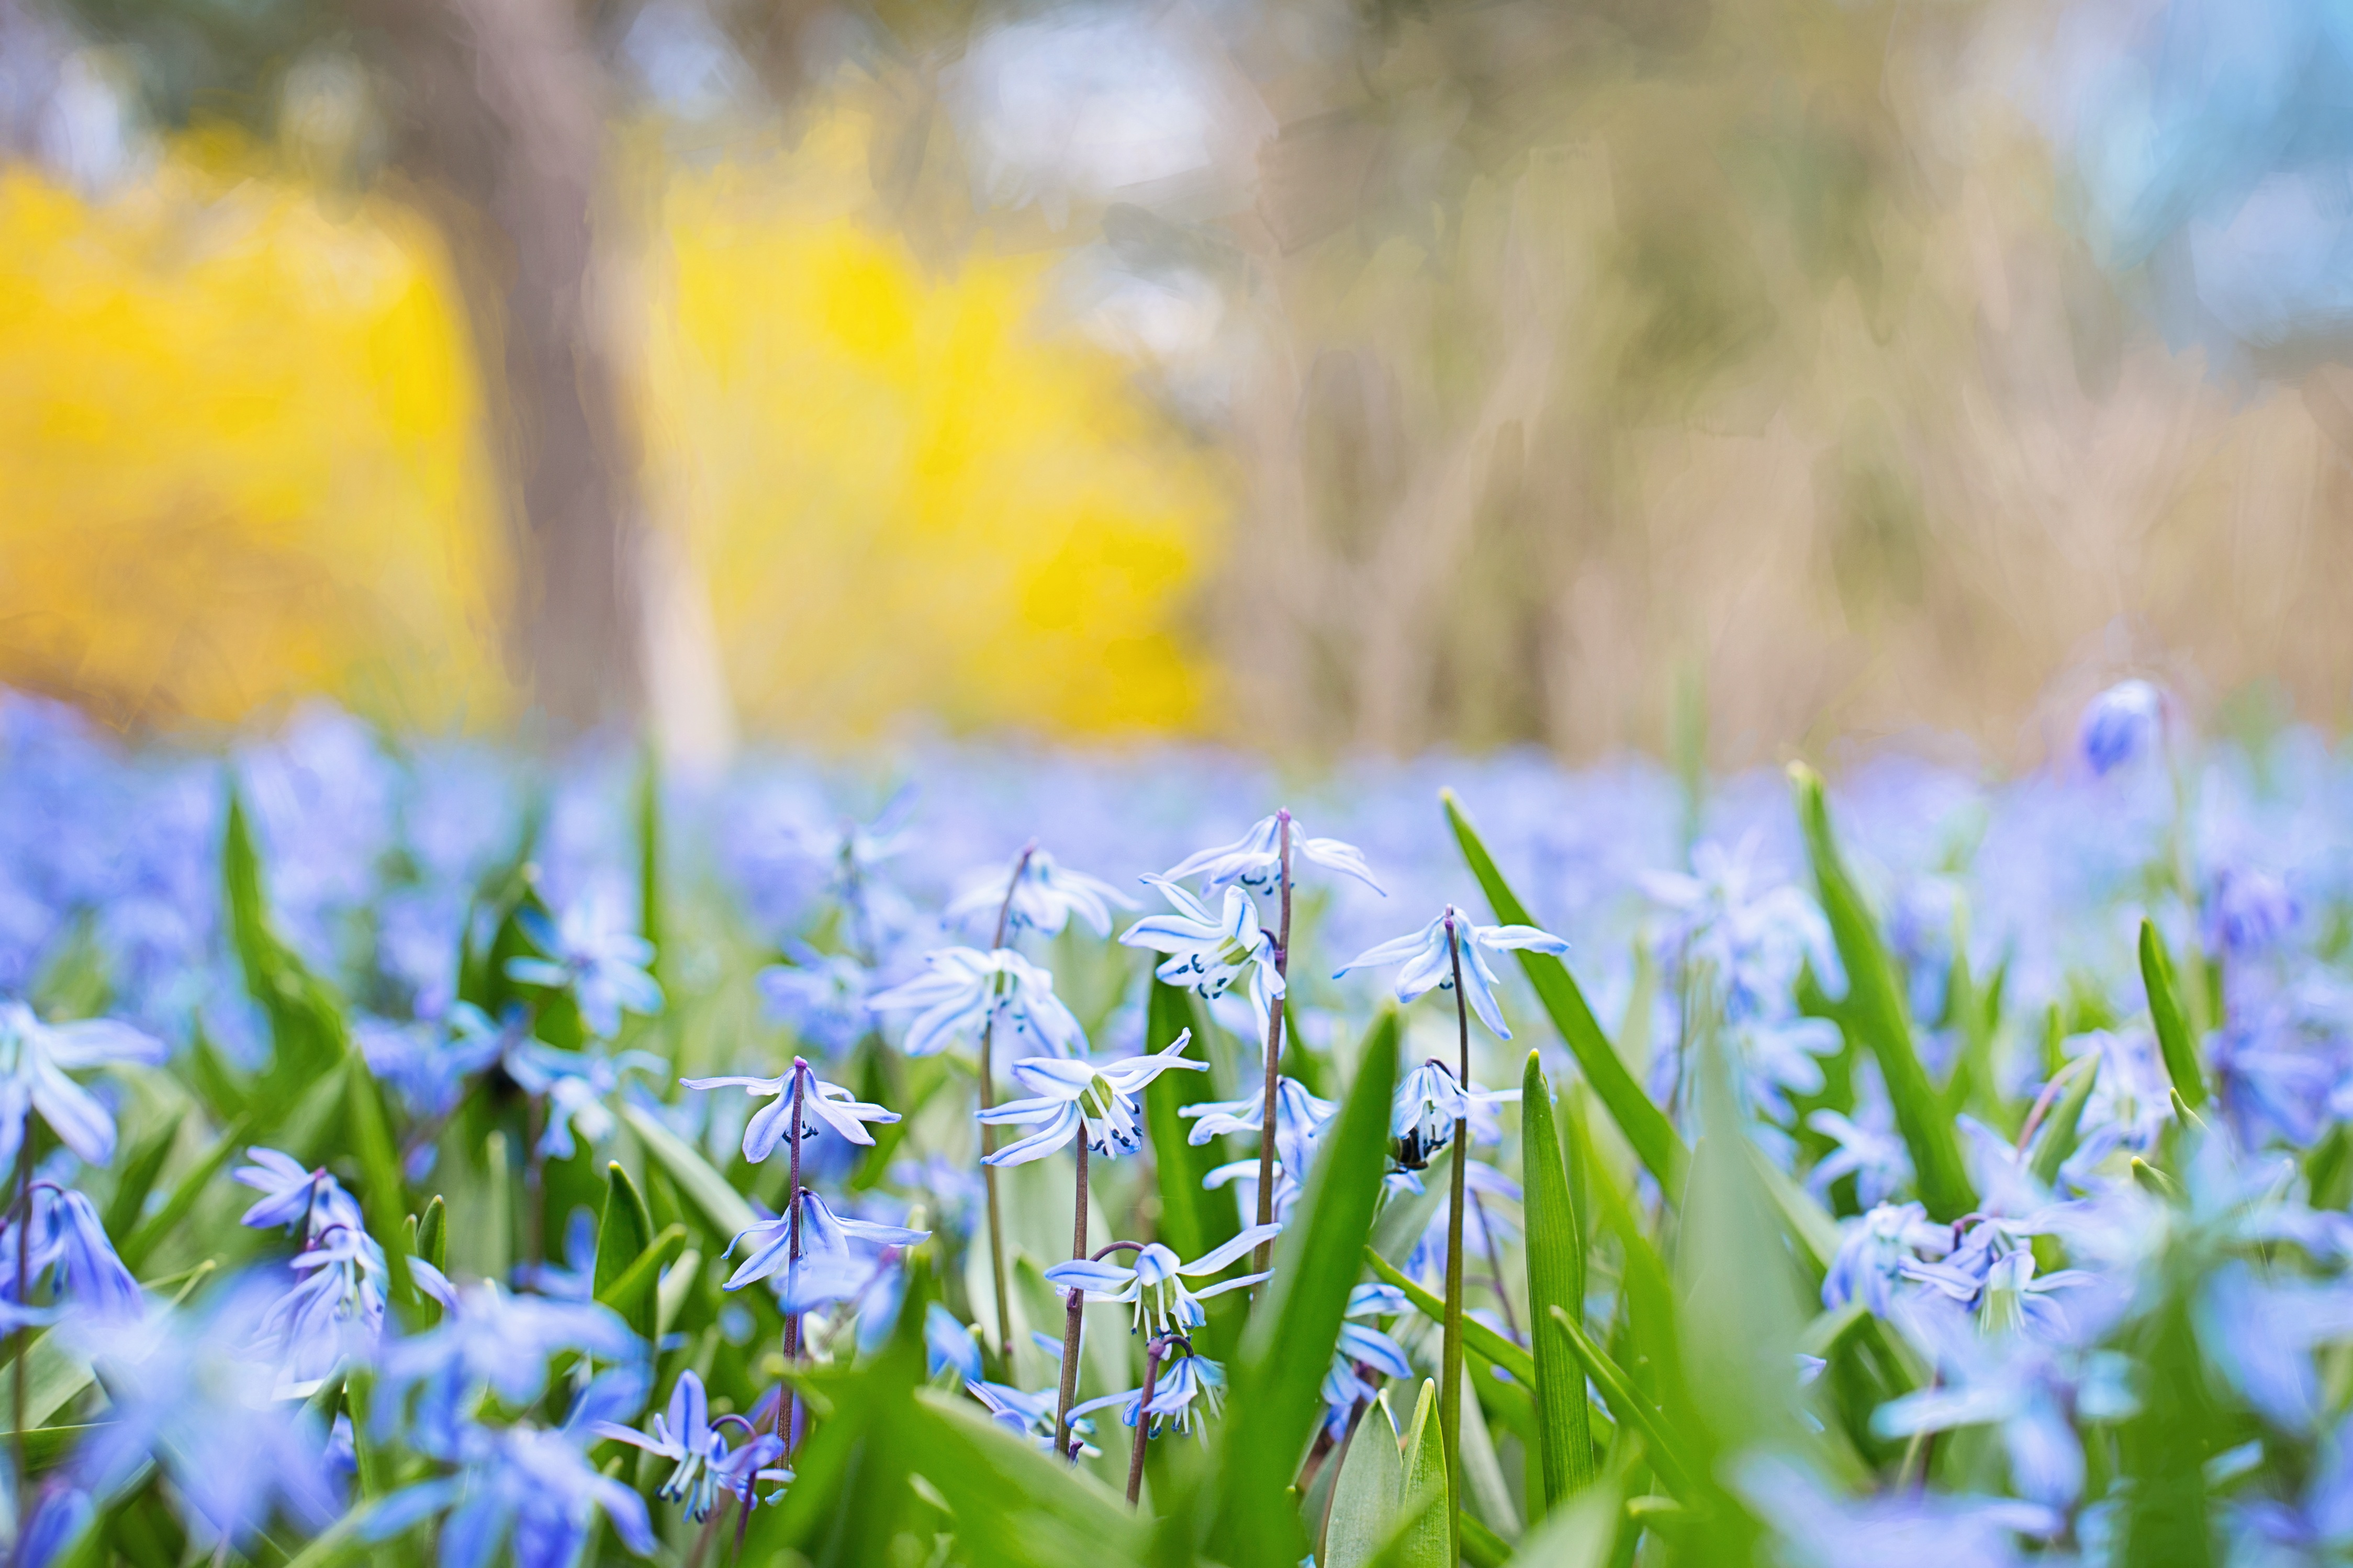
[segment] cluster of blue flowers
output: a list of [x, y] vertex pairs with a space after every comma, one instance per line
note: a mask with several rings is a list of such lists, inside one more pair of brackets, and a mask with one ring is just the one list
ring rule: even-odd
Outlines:
[[[15, 1563], [216, 1561], [763, 1561], [839, 1531], [845, 1461], [825, 1440], [863, 1400], [968, 1415], [1022, 1464], [1174, 1498], [1188, 1482], [1153, 1438], [1247, 1423], [1247, 1325], [1295, 1291], [1335, 1291], [1309, 1357], [1322, 1404], [1297, 1479], [1301, 1531], [1320, 1562], [1563, 1560], [1572, 1539], [1683, 1562], [1768, 1550], [1795, 1563], [2083, 1562], [2327, 1562], [2353, 1545], [2353, 766], [2309, 732], [2200, 744], [2170, 695], [2135, 679], [2099, 697], [2065, 756], [2017, 781], [1891, 756], [1847, 768], [1830, 805], [1763, 773], [1689, 787], [1637, 761], [1572, 773], [1530, 755], [1448, 765], [1484, 831], [1439, 809], [1436, 764], [1362, 766], [1315, 792], [1313, 837], [1253, 765], [1215, 753], [1084, 759], [950, 749], [907, 762], [921, 791], [779, 759], [696, 780], [600, 750], [561, 762], [387, 738], [322, 709], [227, 757], [117, 747], [63, 708], [0, 697], [0, 1318], [14, 1417], [4, 1495]], [[1370, 1036], [1402, 1039], [1363, 1241], [1319, 1253]], [[959, 1489], [913, 1460], [886, 1538], [997, 1540]], [[1414, 1537], [1424, 1380], [1436, 1393], [1445, 1527]]]

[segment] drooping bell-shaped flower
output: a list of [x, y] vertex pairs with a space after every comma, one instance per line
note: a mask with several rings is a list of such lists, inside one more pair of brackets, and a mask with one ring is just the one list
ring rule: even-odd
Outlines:
[[1036, 1125], [1039, 1130], [985, 1157], [985, 1163], [1004, 1167], [1037, 1160], [1065, 1147], [1082, 1131], [1091, 1152], [1114, 1158], [1139, 1148], [1143, 1137], [1137, 1097], [1162, 1071], [1173, 1069], [1206, 1070], [1207, 1063], [1183, 1058], [1191, 1036], [1187, 1028], [1160, 1051], [1102, 1063], [1046, 1058], [1026, 1058], [1012, 1065], [1012, 1077], [1033, 1095], [977, 1112], [978, 1121], [993, 1125]]
[[1335, 973], [1335, 979], [1356, 968], [1401, 965], [1394, 991], [1399, 1003], [1409, 1003], [1433, 989], [1452, 989], [1458, 967], [1470, 1010], [1501, 1040], [1512, 1038], [1493, 991], [1498, 981], [1488, 959], [1506, 950], [1531, 950], [1556, 955], [1567, 952], [1569, 945], [1559, 937], [1528, 925], [1478, 926], [1451, 904], [1425, 928], [1368, 949]]
[[1045, 1279], [1060, 1290], [1082, 1289], [1090, 1300], [1134, 1304], [1135, 1324], [1159, 1333], [1189, 1331], [1206, 1323], [1206, 1311], [1198, 1304], [1202, 1300], [1260, 1282], [1270, 1276], [1263, 1271], [1197, 1288], [1187, 1285], [1186, 1279], [1210, 1279], [1262, 1243], [1272, 1239], [1282, 1228], [1277, 1224], [1251, 1227], [1192, 1262], [1182, 1262], [1174, 1250], [1157, 1242], [1145, 1246], [1129, 1264], [1113, 1258], [1075, 1258], [1046, 1268]]

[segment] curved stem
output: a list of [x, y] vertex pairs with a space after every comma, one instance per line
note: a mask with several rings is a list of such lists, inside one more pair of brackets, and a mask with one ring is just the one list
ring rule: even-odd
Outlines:
[[[1011, 1355], [1011, 1333], [1008, 1278], [1003, 1238], [997, 1168], [986, 1161], [995, 1149], [994, 1126], [983, 1121], [979, 1128], [991, 1260], [993, 1296], [1000, 1358], [1009, 1365]], [[993, 1006], [985, 1019], [978, 1047], [978, 1103], [983, 1112], [994, 1107], [992, 1046], [995, 1012]], [[1003, 948], [1007, 937], [1011, 902], [1037, 847], [1034, 838], [1021, 850], [997, 915], [992, 941], [992, 952]]]
[[[1460, 1561], [1461, 1488], [1460, 1448], [1462, 1346], [1464, 1224], [1468, 1134], [1467, 1117], [1459, 1115], [1454, 1122], [1445, 1287], [1440, 1412], [1449, 1490], [1449, 1522], [1451, 1561]], [[1467, 1095], [1470, 1079], [1468, 1011], [1461, 981], [1461, 959], [1457, 921], [1451, 907], [1445, 920], [1459, 1024], [1460, 1058], [1457, 1096]]]
[[[1279, 1077], [1287, 998], [1278, 997], [1271, 1010], [1265, 1050], [1261, 1131], [1260, 1151], [1257, 1224], [1262, 1226], [1273, 1223], [1275, 1208], [1274, 1175]], [[1287, 965], [1292, 927], [1293, 896], [1291, 871], [1292, 817], [1286, 808], [1277, 812], [1280, 907], [1278, 935], [1272, 957], [1276, 973], [1287, 982]], [[1263, 1272], [1270, 1268], [1272, 1245], [1271, 1239], [1254, 1249], [1253, 1271]], [[1293, 1173], [1295, 1181], [1303, 1173]]]
[[[29, 1328], [21, 1324], [16, 1331], [12, 1388], [12, 1453], [16, 1488], [16, 1519], [27, 1521], [31, 1493], [26, 1473], [25, 1442], [27, 1392], [26, 1371], [29, 1345]], [[29, 1228], [34, 1154], [32, 1127], [28, 1119], [21, 1131], [17, 1162], [16, 1293], [18, 1306], [29, 1307]]]
[[[1056, 1453], [1074, 1464], [1077, 1458], [1070, 1433], [1069, 1414], [1075, 1398], [1085, 1291], [1074, 1287], [1068, 1294], [1066, 1320], [1056, 1419]], [[1083, 1128], [1076, 1143], [1076, 1194], [1072, 1259], [1084, 1259], [1087, 1256], [1089, 1148]]]
[[1156, 1336], [1148, 1342], [1146, 1366], [1141, 1389], [1127, 1481], [1126, 1499], [1132, 1508], [1139, 1501], [1151, 1423], [1150, 1406], [1155, 1394], [1158, 1371], [1162, 1359], [1172, 1344], [1183, 1344], [1188, 1355], [1193, 1352], [1190, 1342], [1184, 1336], [1172, 1333]]

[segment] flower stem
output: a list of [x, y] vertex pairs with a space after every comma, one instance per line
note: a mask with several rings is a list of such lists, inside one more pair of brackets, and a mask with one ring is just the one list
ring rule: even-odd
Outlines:
[[1125, 1497], [1131, 1507], [1136, 1506], [1140, 1499], [1151, 1421], [1150, 1406], [1155, 1394], [1159, 1366], [1171, 1343], [1183, 1342], [1190, 1354], [1190, 1342], [1174, 1334], [1156, 1336], [1148, 1342], [1146, 1365], [1141, 1388], [1134, 1437], [1133, 1441]]
[[[29, 1346], [29, 1326], [22, 1324], [16, 1330], [12, 1392], [12, 1455], [16, 1489], [16, 1508], [20, 1531], [27, 1520], [31, 1495], [27, 1476], [24, 1436], [27, 1398], [26, 1368]], [[33, 1160], [33, 1130], [28, 1120], [21, 1131], [17, 1162], [16, 1292], [19, 1307], [29, 1307], [29, 1230]]]
[[[1069, 1292], [1056, 1419], [1056, 1452], [1074, 1464], [1076, 1457], [1070, 1434], [1069, 1413], [1075, 1399], [1085, 1290], [1075, 1287]], [[1089, 1147], [1083, 1129], [1076, 1142], [1076, 1193], [1072, 1260], [1085, 1259], [1087, 1251]]]
[[[803, 1110], [802, 1075], [797, 1070], [792, 1076], [793, 1104], [791, 1123], [787, 1205], [787, 1280], [797, 1286], [797, 1264], [801, 1256], [800, 1213]], [[775, 1433], [785, 1446], [784, 1460], [789, 1464], [795, 1434], [797, 1395], [787, 1380], [777, 1403]], [[802, 1321], [797, 1312], [786, 1313], [783, 1331], [783, 1355], [787, 1372], [799, 1356]]]
[[1509, 1289], [1506, 1285], [1498, 1242], [1477, 1194], [1473, 1192], [1468, 1194], [1469, 1205], [1480, 1220], [1484, 1245], [1492, 1272], [1492, 1288], [1510, 1338], [1515, 1342], [1519, 1340], [1519, 1331]]
[[[1266, 1047], [1258, 1186], [1258, 1226], [1273, 1224], [1275, 1205], [1274, 1178], [1279, 1078], [1286, 1001], [1279, 996], [1271, 1009]], [[1276, 973], [1287, 982], [1287, 965], [1292, 927], [1293, 896], [1291, 872], [1292, 819], [1287, 808], [1277, 812], [1280, 910], [1278, 933], [1273, 957]], [[1253, 1272], [1264, 1272], [1270, 1268], [1272, 1247], [1271, 1239], [1255, 1248]], [[1294, 1180], [1303, 1179], [1303, 1173], [1293, 1173]]]
[[[1468, 1128], [1466, 1116], [1459, 1115], [1454, 1122], [1445, 1288], [1440, 1413], [1449, 1491], [1450, 1561], [1460, 1561], [1461, 1489], [1460, 1446], [1462, 1351], [1464, 1215], [1465, 1212]], [[1451, 909], [1446, 922], [1459, 1026], [1460, 1064], [1457, 1086], [1458, 1096], [1467, 1095], [1470, 1079], [1468, 1011], [1462, 985], [1460, 939]], [[1467, 1110], [1467, 1100], [1457, 1101]]]
[[[1000, 1358], [1010, 1366], [1011, 1348], [1008, 1279], [1003, 1240], [997, 1168], [986, 1161], [995, 1148], [994, 1127], [984, 1121], [979, 1127], [991, 1260], [994, 1310], [997, 1321]], [[992, 1039], [995, 1013], [993, 1006], [984, 1020], [978, 1048], [978, 1103], [984, 1112], [993, 1107]], [[1013, 897], [1037, 848], [1034, 839], [1025, 845], [1012, 874], [996, 923], [991, 951], [1004, 948]]]

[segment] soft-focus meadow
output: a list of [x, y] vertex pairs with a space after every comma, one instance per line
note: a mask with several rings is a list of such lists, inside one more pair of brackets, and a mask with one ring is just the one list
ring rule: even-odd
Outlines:
[[2333, 10], [2277, 0], [1055, 2], [1051, 0], [0, 0], [0, 1540], [8, 1566], [999, 1568], [2275, 1568], [2353, 1561], [2353, 774], [2348, 719], [2353, 35]]

